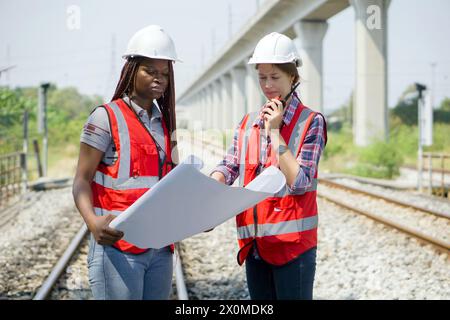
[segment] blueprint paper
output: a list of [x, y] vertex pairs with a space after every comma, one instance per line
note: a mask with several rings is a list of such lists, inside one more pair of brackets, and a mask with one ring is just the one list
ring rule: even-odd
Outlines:
[[252, 207], [266, 198], [271, 197], [284, 187], [286, 182], [283, 173], [275, 167], [269, 167], [244, 188], [240, 187], [231, 187], [221, 183], [200, 172], [203, 164], [199, 158], [191, 155], [176, 167], [152, 188], [148, 191], [110, 223], [110, 227], [124, 232], [124, 240], [142, 248], [161, 248], [217, 226], [248, 208]]

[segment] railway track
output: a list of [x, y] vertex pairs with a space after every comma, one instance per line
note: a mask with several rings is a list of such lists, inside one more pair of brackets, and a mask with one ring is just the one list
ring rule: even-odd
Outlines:
[[[73, 298], [73, 297], [64, 292], [58, 292], [63, 290], [58, 286], [62, 281], [63, 277], [68, 276], [65, 274], [71, 264], [75, 263], [74, 258], [79, 252], [82, 246], [87, 246], [87, 237], [89, 233], [85, 225], [83, 225], [70, 243], [65, 251], [50, 272], [40, 287], [34, 295], [32, 300], [50, 300], [64, 298], [62, 299]], [[173, 257], [175, 281], [174, 282], [175, 287], [172, 294], [171, 299], [185, 300], [189, 300], [188, 293], [185, 282], [182, 260], [179, 254], [178, 244], [177, 249]], [[83, 254], [81, 259], [86, 260], [86, 254]], [[93, 298], [89, 293], [89, 299]], [[89, 290], [89, 288], [83, 288]]]
[[[6, 227], [11, 223], [21, 210], [24, 210], [29, 208], [29, 207], [33, 205], [33, 201], [29, 201], [31, 200], [29, 197], [20, 195], [22, 196], [17, 196], [15, 200], [9, 206], [4, 208], [0, 208], [0, 230]], [[39, 195], [37, 195], [37, 199], [39, 199]]]
[[[229, 231], [222, 231], [222, 225], [212, 232], [218, 232], [218, 239], [229, 239], [222, 243], [216, 243], [217, 240], [212, 241], [209, 233], [197, 235], [177, 245], [176, 255], [174, 255], [174, 269], [176, 289], [172, 298], [181, 300], [194, 299], [249, 299], [246, 291], [242, 268], [235, 268], [235, 258], [233, 254], [236, 248], [234, 228], [227, 227]], [[338, 190], [345, 192], [357, 194], [358, 200], [362, 197], [371, 197], [383, 207], [394, 205], [398, 208], [431, 216], [436, 220], [449, 222], [448, 214], [431, 210], [399, 201], [394, 202], [387, 198], [382, 199], [379, 195], [372, 195], [356, 188], [352, 190], [344, 186], [340, 186], [334, 181], [321, 180], [319, 186], [319, 196], [327, 200], [351, 211], [361, 213], [355, 210], [355, 201], [345, 204], [338, 201], [345, 197], [336, 196]], [[87, 233], [86, 227], [83, 225], [40, 288], [32, 298], [36, 300], [48, 299], [55, 296], [52, 292], [58, 280], [64, 273], [69, 262], [80, 248], [81, 244]], [[422, 234], [413, 228], [408, 230], [397, 221], [383, 221], [390, 219], [370, 216], [371, 219], [397, 229], [425, 243], [430, 244], [448, 255], [449, 248], [448, 239], [441, 239], [433, 235], [429, 235], [422, 231]], [[213, 248], [223, 247], [225, 244], [231, 247], [224, 247], [224, 252], [231, 255], [222, 258], [231, 264], [229, 265], [210, 266], [210, 261], [216, 261], [225, 254]], [[197, 241], [201, 247], [207, 242], [211, 247], [208, 254], [200, 253], [196, 255], [197, 249], [191, 246]], [[214, 154], [220, 157], [223, 150], [210, 144], [207, 149], [214, 149]], [[205, 289], [207, 281], [216, 283], [210, 289]], [[324, 187], [332, 188], [333, 192], [328, 191], [328, 196], [323, 194]], [[217, 285], [221, 286], [222, 290], [216, 293], [211, 291], [217, 290]], [[329, 193], [335, 194], [334, 199], [330, 200]], [[239, 286], [239, 291], [233, 291]], [[226, 232], [226, 235], [221, 233]]]
[[[26, 195], [18, 195], [10, 201], [10, 205], [4, 208], [0, 208], [0, 230], [8, 225], [18, 214], [22, 210], [28, 209], [29, 207], [33, 205], [33, 201]], [[71, 179], [48, 179], [46, 180], [42, 180], [29, 184], [28, 187], [30, 190], [43, 191], [69, 187], [71, 184]], [[40, 196], [39, 193], [36, 195], [37, 199], [32, 199], [35, 201], [39, 200]]]
[[[355, 188], [327, 179], [319, 179], [320, 185], [318, 195], [323, 198], [340, 206], [358, 213], [405, 233], [448, 254], [450, 249], [450, 242], [448, 239], [448, 225], [450, 217], [448, 213], [436, 211], [422, 207], [396, 199], [371, 192]], [[443, 232], [447, 229], [447, 234], [434, 235], [429, 233], [425, 230], [421, 230], [410, 223], [406, 223], [401, 219], [395, 218], [395, 213], [390, 214], [391, 217], [384, 215], [375, 212], [375, 210], [369, 210], [360, 205], [366, 199], [377, 202], [371, 204], [371, 207], [383, 208], [383, 210], [398, 210], [398, 207], [405, 208], [410, 212], [419, 212], [430, 217], [429, 219], [447, 226], [442, 228]], [[347, 193], [357, 194], [360, 198], [354, 198], [351, 200], [343, 201], [347, 196], [334, 196], [331, 191], [337, 189], [342, 190]], [[330, 192], [321, 192], [324, 186], [331, 187]], [[365, 197], [362, 200], [361, 196]]]
[[21, 208], [21, 206], [19, 202], [16, 203], [8, 207], [1, 210], [0, 219], [0, 230], [9, 224], [13, 218], [17, 215]]
[[402, 207], [408, 208], [428, 214], [435, 216], [440, 217], [447, 219], [450, 219], [450, 213], [448, 212], [439, 211], [427, 208], [394, 198], [395, 197], [389, 197], [375, 192], [371, 192], [353, 187], [340, 183], [336, 182], [331, 179], [327, 179], [319, 178], [319, 182], [323, 183], [330, 186], [341, 189], [350, 191], [354, 193], [358, 193], [364, 195], [377, 198], [385, 201], [391, 203], [395, 204]]
[[[392, 206], [404, 208], [410, 211], [420, 212], [425, 215], [429, 215], [439, 222], [445, 223], [446, 226], [449, 226], [450, 213], [433, 210], [397, 199], [390, 197], [384, 196], [380, 194], [359, 189], [335, 182], [330, 179], [319, 179], [320, 183], [319, 185], [318, 196], [323, 198], [349, 210], [356, 212], [407, 234], [427, 244], [434, 246], [435, 248], [448, 254], [450, 249], [450, 242], [448, 238], [450, 235], [450, 227], [446, 228], [446, 233], [439, 236], [430, 234], [426, 231], [420, 230], [402, 222], [398, 219], [391, 219], [376, 213], [372, 210], [365, 209], [357, 206], [360, 201], [347, 202], [343, 201], [341, 197], [337, 197], [321, 192], [321, 186], [325, 185], [337, 189], [343, 190], [351, 193], [370, 198], [374, 201], [379, 201], [378, 205], [383, 208], [386, 204]], [[207, 142], [202, 146], [214, 151], [213, 154], [219, 154], [223, 153], [223, 149], [213, 143]]]
[[[435, 174], [442, 174], [442, 173], [446, 174], [450, 174], [450, 170], [447, 169], [435, 168], [433, 170], [432, 168], [432, 173]], [[402, 168], [409, 169], [409, 170], [413, 170], [417, 171], [417, 167], [412, 165], [404, 165], [400, 167]], [[428, 168], [424, 168], [423, 171], [425, 173], [429, 172], [428, 171]]]
[[52, 269], [50, 273], [34, 296], [32, 300], [45, 300], [49, 298], [51, 294], [53, 289], [63, 273], [64, 273], [69, 263], [73, 257], [88, 234], [88, 230], [85, 224], [83, 224], [64, 252], [61, 257], [56, 264]]

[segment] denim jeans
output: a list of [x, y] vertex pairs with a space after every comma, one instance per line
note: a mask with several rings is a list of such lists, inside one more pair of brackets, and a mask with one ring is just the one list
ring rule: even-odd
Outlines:
[[246, 259], [246, 272], [248, 289], [252, 300], [313, 300], [313, 287], [316, 264], [316, 248], [312, 248], [302, 254], [293, 260], [282, 266], [275, 266], [267, 263], [254, 255], [251, 250]]
[[88, 258], [89, 280], [94, 299], [99, 300], [159, 300], [168, 299], [171, 291], [172, 285], [173, 260], [171, 251], [169, 246], [159, 249], [151, 249], [144, 253], [137, 255], [124, 253], [111, 246], [105, 246], [99, 245], [91, 235]]

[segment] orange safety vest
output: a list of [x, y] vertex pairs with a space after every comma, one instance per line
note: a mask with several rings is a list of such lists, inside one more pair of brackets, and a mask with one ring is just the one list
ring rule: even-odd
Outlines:
[[[100, 216], [110, 214], [117, 215], [124, 211], [153, 186], [172, 169], [170, 138], [163, 120], [162, 124], [165, 136], [166, 152], [166, 157], [160, 162], [158, 147], [154, 139], [132, 107], [128, 106], [123, 99], [118, 99], [100, 107], [106, 108], [109, 120], [111, 133], [118, 155], [117, 161], [109, 166], [101, 162], [98, 166], [91, 184], [95, 214]], [[140, 254], [145, 252], [149, 249], [140, 248], [129, 243], [124, 240], [119, 240], [113, 246], [121, 251], [134, 254]], [[175, 247], [171, 244], [172, 253]]]
[[[317, 236], [318, 214], [316, 199], [317, 179], [317, 170], [310, 187], [304, 194], [298, 195], [290, 194], [287, 185], [274, 196], [266, 199], [236, 216], [236, 222], [238, 237], [238, 241], [240, 249], [237, 256], [238, 264], [242, 265], [254, 244], [261, 258], [268, 263], [279, 266], [287, 263], [309, 249], [317, 246]], [[240, 186], [245, 186], [257, 176], [261, 161], [260, 156], [260, 130], [258, 126], [251, 127], [259, 113], [255, 112], [246, 115], [239, 130]], [[316, 113], [310, 109], [299, 103], [290, 124], [281, 128], [281, 134], [289, 149], [296, 158], [299, 153], [310, 124]], [[275, 154], [269, 145], [267, 162], [261, 170], [273, 165], [278, 166]], [[325, 144], [326, 142], [326, 126], [325, 128]]]

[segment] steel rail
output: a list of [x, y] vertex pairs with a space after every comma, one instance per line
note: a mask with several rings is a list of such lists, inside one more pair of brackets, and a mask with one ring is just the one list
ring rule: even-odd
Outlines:
[[88, 234], [88, 230], [84, 222], [82, 226], [79, 230], [61, 257], [52, 270], [47, 278], [37, 292], [33, 298], [33, 300], [45, 300], [49, 297], [52, 290], [59, 278], [66, 268], [71, 259], [77, 251], [83, 240], [86, 236]]
[[[363, 215], [409, 235], [414, 237], [424, 243], [433, 245], [438, 250], [448, 254], [450, 250], [450, 243], [447, 241], [433, 237], [422, 232], [411, 228], [369, 212], [347, 205], [336, 199], [321, 194], [319, 188], [318, 196], [336, 204], [337, 205], [349, 210]], [[381, 199], [387, 202], [390, 202], [405, 207], [435, 215], [441, 217], [449, 219], [449, 215], [444, 213], [431, 210], [394, 199], [382, 196], [378, 194], [368, 192], [343, 185], [337, 183], [333, 181], [329, 181], [328, 179], [319, 178], [319, 183], [333, 185], [339, 188]], [[207, 145], [207, 147], [219, 149], [217, 146], [210, 143], [203, 143]]]
[[448, 219], [450, 219], [450, 214], [448, 213], [441, 212], [423, 207], [419, 206], [406, 202], [402, 201], [376, 193], [363, 190], [333, 181], [329, 179], [319, 178], [319, 182], [325, 184], [341, 189], [350, 191], [356, 193], [358, 193], [372, 197], [375, 197], [400, 206], [413, 209], [419, 211], [429, 214], [437, 216]]

